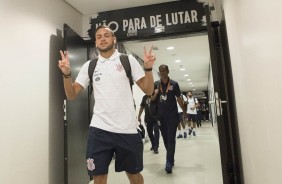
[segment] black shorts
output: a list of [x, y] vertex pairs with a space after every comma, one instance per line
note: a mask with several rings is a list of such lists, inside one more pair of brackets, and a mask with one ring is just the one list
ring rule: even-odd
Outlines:
[[116, 156], [115, 161], [115, 171], [118, 172], [125, 171], [131, 174], [137, 174], [143, 170], [143, 144], [142, 139], [138, 133], [134, 134], [122, 134], [110, 132], [96, 128], [90, 127], [89, 131], [89, 135], [87, 145], [87, 151], [86, 155], [88, 174], [91, 176], [99, 175], [103, 175], [108, 173], [108, 168], [112, 160], [114, 152]]
[[188, 114], [188, 121], [197, 122], [197, 114]]
[[178, 112], [179, 119], [179, 123], [180, 122], [184, 121], [183, 114], [183, 112]]

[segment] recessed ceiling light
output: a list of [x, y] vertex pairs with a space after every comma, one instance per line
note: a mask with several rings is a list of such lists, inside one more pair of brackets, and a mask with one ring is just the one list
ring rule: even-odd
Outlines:
[[190, 82], [189, 84], [192, 85], [194, 83]]
[[182, 71], [183, 71], [187, 70], [184, 68], [179, 69]]
[[181, 62], [181, 60], [175, 60], [175, 63], [177, 63]]
[[190, 85], [193, 87], [194, 87], [194, 85]]
[[187, 79], [187, 81], [191, 81], [191, 79]]
[[175, 48], [171, 46], [172, 47], [167, 47], [167, 50], [173, 50]]
[[187, 77], [190, 75], [186, 74], [183, 76]]
[[196, 91], [196, 89], [193, 89], [193, 91]]

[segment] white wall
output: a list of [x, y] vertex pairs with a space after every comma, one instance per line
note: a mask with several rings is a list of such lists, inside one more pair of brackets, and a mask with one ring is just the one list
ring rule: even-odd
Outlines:
[[282, 134], [281, 132], [282, 128], [281, 118], [282, 110], [281, 96], [282, 86], [281, 78], [282, 60], [282, 20], [281, 22], [282, 13], [281, 9], [282, 5], [282, 0], [223, 0], [223, 6], [226, 20], [230, 50], [235, 90], [236, 101], [243, 163], [244, 176], [246, 184], [265, 184], [263, 183], [276, 184], [281, 183], [282, 179], [281, 171], [282, 169], [282, 148], [281, 144]]
[[[82, 15], [80, 14], [62, 0], [1, 0], [0, 11], [0, 38], [1, 42], [0, 47], [0, 54], [1, 58], [0, 65], [1, 96], [0, 109], [0, 141], [1, 149], [0, 164], [0, 184], [23, 183], [36, 184], [59, 183], [63, 183], [63, 162], [59, 163], [55, 163], [59, 158], [63, 158], [63, 146], [54, 152], [55, 157], [50, 158], [50, 135], [54, 139], [58, 136], [58, 141], [62, 143], [62, 127], [58, 133], [58, 129], [50, 133], [50, 124], [55, 122], [49, 122], [49, 103], [50, 99], [49, 92], [50, 83], [49, 85], [50, 43], [50, 35], [57, 35], [57, 29], [63, 31], [63, 23], [66, 23], [79, 33], [82, 33]], [[57, 173], [54, 179], [50, 174], [50, 170]], [[50, 168], [52, 161], [57, 167]]]

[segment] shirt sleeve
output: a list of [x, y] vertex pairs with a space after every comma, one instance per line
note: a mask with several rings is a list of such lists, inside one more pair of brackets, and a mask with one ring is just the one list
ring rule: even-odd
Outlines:
[[140, 105], [141, 107], [145, 107], [145, 96], [143, 96], [142, 101]]
[[144, 77], [145, 75], [144, 71], [143, 69], [139, 63], [132, 55], [128, 55], [129, 61], [130, 61], [132, 77], [134, 82], [135, 82]]
[[183, 95], [183, 101], [187, 103], [187, 99], [185, 95]]
[[88, 73], [88, 69], [90, 61], [90, 60], [86, 62], [81, 68], [76, 78], [75, 82], [79, 83], [84, 89], [88, 87], [90, 81]]
[[175, 82], [174, 91], [175, 89], [175, 96], [180, 97], [181, 93], [179, 86], [177, 82]]

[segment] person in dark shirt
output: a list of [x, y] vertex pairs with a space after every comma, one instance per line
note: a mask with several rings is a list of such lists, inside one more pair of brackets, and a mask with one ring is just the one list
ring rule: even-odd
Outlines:
[[144, 120], [147, 130], [150, 141], [152, 146], [151, 147], [151, 151], [154, 151], [155, 155], [159, 153], [158, 149], [159, 145], [159, 137], [160, 133], [159, 126], [157, 120], [157, 118], [151, 114], [149, 108], [151, 101], [151, 96], [145, 95], [144, 95], [141, 103], [140, 106], [138, 117], [138, 120], [141, 124], [141, 115], [145, 108], [145, 115]]
[[157, 111], [158, 119], [160, 122], [160, 128], [163, 139], [164, 144], [167, 152], [166, 155], [166, 160], [165, 171], [170, 174], [174, 165], [174, 160], [176, 141], [176, 134], [177, 128], [179, 121], [177, 103], [179, 104], [183, 111], [185, 118], [188, 117], [184, 107], [183, 102], [180, 96], [181, 92], [179, 86], [177, 82], [169, 78], [168, 73], [169, 75], [169, 69], [167, 65], [159, 65], [160, 80], [155, 82], [154, 96], [152, 96], [152, 101], [157, 100]]

